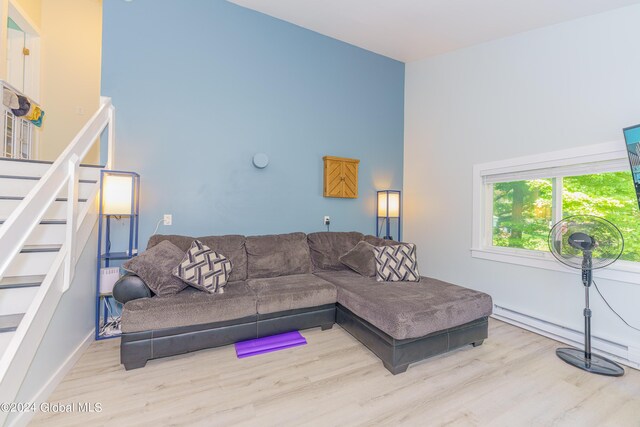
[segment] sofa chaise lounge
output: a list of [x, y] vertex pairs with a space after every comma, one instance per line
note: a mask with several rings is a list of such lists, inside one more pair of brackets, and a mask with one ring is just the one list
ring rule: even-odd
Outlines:
[[[124, 305], [122, 316], [121, 362], [127, 370], [145, 366], [148, 360], [185, 353], [294, 330], [321, 327], [324, 331], [337, 323], [377, 355], [392, 374], [404, 372], [411, 363], [466, 345], [479, 346], [488, 335], [488, 317], [492, 311], [492, 297], [483, 293], [426, 277], [417, 282], [379, 282], [373, 277], [365, 277], [351, 270], [339, 261], [339, 257], [353, 248], [362, 240], [378, 247], [398, 243], [354, 232], [320, 232], [246, 237], [238, 235], [200, 237], [200, 241], [231, 260], [233, 267], [230, 279], [223, 294], [209, 294], [190, 288], [169, 296], [154, 296], [147, 285], [136, 275], [126, 275], [115, 285], [114, 294]], [[147, 250], [166, 239], [186, 252], [194, 238], [174, 235], [155, 235], [150, 238]]]

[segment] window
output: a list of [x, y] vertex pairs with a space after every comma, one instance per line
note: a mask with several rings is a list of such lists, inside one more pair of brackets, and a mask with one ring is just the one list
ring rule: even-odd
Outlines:
[[625, 240], [625, 247], [621, 259], [640, 263], [640, 214], [630, 171], [628, 167], [625, 171], [614, 172], [568, 177], [563, 179], [562, 206], [564, 216], [583, 214], [599, 216], [609, 220], [619, 228]]
[[552, 221], [552, 179], [539, 179], [534, 180], [497, 183], [493, 185], [493, 223], [492, 242], [493, 246], [520, 248], [534, 250], [545, 250], [547, 245], [547, 236], [550, 230], [549, 226]]
[[[621, 231], [625, 240], [625, 249], [620, 259], [640, 262], [640, 240], [635, 236], [640, 236], [640, 216], [630, 171], [619, 171], [558, 178], [507, 182], [493, 184], [493, 203], [492, 210], [493, 220], [492, 245], [496, 247], [505, 247], [544, 251], [548, 250], [548, 234], [553, 223], [552, 212], [555, 208], [563, 213], [561, 217], [576, 215], [593, 215], [605, 218], [615, 224]], [[561, 206], [553, 206], [552, 193], [562, 191]]]
[[[629, 277], [627, 273], [635, 275], [633, 281], [640, 278], [640, 215], [624, 143], [610, 143], [474, 166], [474, 214], [472, 255], [475, 257], [558, 270], [565, 270], [552, 257], [548, 248], [548, 233], [553, 224], [567, 216], [583, 214], [600, 216], [614, 223], [621, 231], [625, 240], [625, 248], [619, 262], [612, 266], [613, 272], [599, 274], [603, 277], [628, 281]], [[626, 272], [623, 278], [618, 272]]]

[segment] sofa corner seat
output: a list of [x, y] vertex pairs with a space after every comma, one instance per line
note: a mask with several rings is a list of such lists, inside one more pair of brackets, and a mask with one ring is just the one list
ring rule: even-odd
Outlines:
[[360, 341], [383, 361], [384, 366], [395, 375], [405, 371], [410, 364], [466, 345], [480, 345], [488, 336], [488, 317], [492, 312], [492, 298], [487, 294], [427, 277], [421, 277], [420, 282], [377, 282], [375, 278], [365, 277], [351, 271], [324, 271], [316, 274], [335, 284], [338, 290], [336, 322]]

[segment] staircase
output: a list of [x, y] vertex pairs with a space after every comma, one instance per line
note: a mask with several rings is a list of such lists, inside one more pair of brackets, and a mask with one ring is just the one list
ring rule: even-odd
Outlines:
[[[7, 269], [0, 283], [0, 353], [8, 346], [9, 341], [14, 334], [63, 244], [65, 239], [67, 198], [63, 190], [53, 202], [26, 241], [21, 251]], [[54, 162], [46, 162], [0, 158], [0, 228], [51, 166]], [[79, 170], [79, 186], [78, 205], [79, 211], [85, 210], [89, 200], [98, 185], [101, 167], [80, 165]]]
[[[100, 139], [101, 134], [106, 130], [108, 138], [106, 167], [110, 168], [113, 157], [115, 111], [109, 98], [102, 98], [100, 107], [55, 162], [5, 159], [0, 157], [0, 402], [13, 402], [25, 377], [61, 298], [73, 281], [77, 260], [97, 223], [97, 200], [101, 167], [80, 165], [80, 161]], [[8, 414], [0, 410], [0, 425], [4, 425]], [[85, 286], [95, 286], [94, 282]]]

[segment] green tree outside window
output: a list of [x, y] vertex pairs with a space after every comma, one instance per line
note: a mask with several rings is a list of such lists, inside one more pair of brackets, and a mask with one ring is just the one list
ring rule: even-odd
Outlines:
[[[581, 214], [593, 215], [605, 218], [615, 224], [621, 231], [625, 239], [625, 249], [621, 259], [631, 261], [640, 262], [640, 213], [630, 172], [612, 172], [561, 178], [557, 180], [557, 185], [562, 185], [562, 211], [562, 217]], [[493, 246], [548, 251], [547, 243], [548, 233], [553, 222], [553, 179], [536, 179], [532, 180], [497, 183], [493, 185]]]

